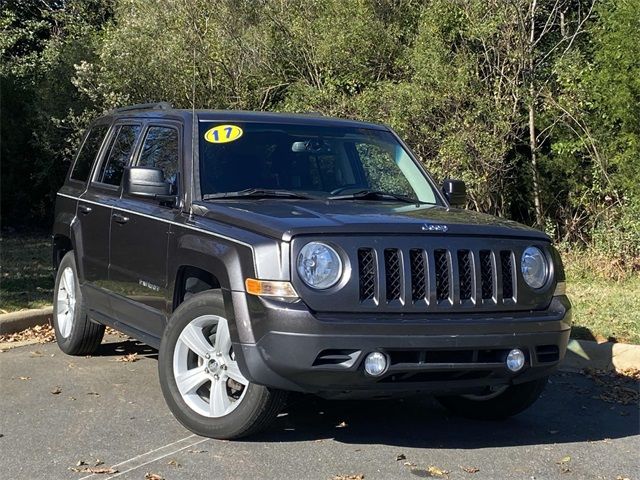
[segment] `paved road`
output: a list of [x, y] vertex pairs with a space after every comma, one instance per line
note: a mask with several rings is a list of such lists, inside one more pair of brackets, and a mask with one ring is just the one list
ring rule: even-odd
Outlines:
[[[174, 420], [164, 403], [157, 380], [155, 351], [133, 342], [112, 338], [95, 357], [67, 357], [53, 344], [24, 346], [0, 354], [0, 479], [75, 479], [92, 478], [144, 479], [147, 473], [155, 473], [167, 479], [330, 479], [335, 476], [363, 474], [365, 479], [416, 479], [438, 475], [430, 466], [449, 471], [449, 479], [612, 479], [621, 478], [640, 479], [640, 433], [638, 404], [625, 406], [603, 402], [600, 397], [607, 390], [583, 375], [563, 373], [555, 375], [541, 400], [529, 411], [503, 423], [473, 422], [451, 417], [430, 399], [375, 402], [331, 402], [299, 395], [270, 431], [250, 440], [230, 442], [207, 439], [192, 435]], [[93, 466], [97, 458], [120, 471], [114, 475], [90, 475], [69, 470], [82, 460]], [[133, 363], [116, 361], [124, 354], [136, 351], [143, 358]], [[475, 473], [466, 473], [461, 467], [480, 469]], [[396, 460], [397, 455], [404, 455], [406, 460]]]

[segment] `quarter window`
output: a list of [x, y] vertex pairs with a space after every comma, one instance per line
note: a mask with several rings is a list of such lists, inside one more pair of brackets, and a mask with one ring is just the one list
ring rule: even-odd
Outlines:
[[92, 128], [88, 134], [75, 162], [70, 178], [78, 181], [86, 182], [88, 178], [95, 160], [108, 130], [108, 125], [99, 125]]
[[119, 186], [121, 181], [124, 170], [130, 158], [141, 127], [137, 125], [124, 125], [119, 127], [117, 132], [112, 138], [111, 144], [108, 151], [108, 157], [106, 158], [96, 179], [99, 182], [111, 185]]
[[163, 170], [165, 180], [172, 185], [172, 193], [177, 193], [177, 179], [179, 151], [179, 144], [178, 131], [173, 128], [169, 127], [151, 126], [147, 131], [138, 163], [138, 166], [153, 167]]

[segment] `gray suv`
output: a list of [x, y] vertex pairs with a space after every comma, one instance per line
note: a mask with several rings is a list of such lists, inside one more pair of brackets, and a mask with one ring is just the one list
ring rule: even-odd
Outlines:
[[220, 438], [235, 438], [258, 432], [276, 416], [285, 403], [286, 392], [306, 392], [332, 398], [433, 394], [451, 412], [473, 418], [496, 419], [518, 414], [534, 402], [565, 353], [570, 329], [570, 310], [561, 260], [546, 234], [513, 222], [458, 208], [465, 203], [465, 183], [449, 179], [438, 187], [398, 136], [384, 125], [314, 116], [230, 111], [180, 111], [162, 103], [120, 108], [94, 121], [87, 131], [75, 161], [57, 197], [53, 241], [53, 261], [57, 272], [54, 303], [54, 321], [58, 345], [67, 354], [86, 355], [96, 351], [107, 324], [159, 350], [159, 377], [165, 400], [177, 419], [196, 434]]

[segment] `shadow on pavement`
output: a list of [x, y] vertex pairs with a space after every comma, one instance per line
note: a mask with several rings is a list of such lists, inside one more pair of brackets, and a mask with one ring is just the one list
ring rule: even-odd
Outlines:
[[[637, 435], [640, 430], [638, 402], [625, 405], [604, 402], [600, 397], [607, 390], [583, 375], [561, 373], [554, 376], [540, 399], [527, 411], [510, 419], [499, 422], [469, 420], [452, 416], [430, 397], [399, 400], [357, 401], [330, 401], [311, 396], [295, 396], [284, 415], [279, 418], [273, 428], [249, 441], [294, 441], [332, 439], [349, 444], [369, 444], [374, 443], [401, 447], [474, 449], [492, 447], [550, 444], [589, 441], [600, 441]], [[638, 390], [638, 382], [631, 380], [632, 389]]]
[[145, 357], [155, 359], [159, 358], [157, 350], [139, 341], [131, 339], [124, 339], [120, 341], [106, 342], [101, 344], [93, 356], [120, 356], [132, 354], [136, 354], [141, 357]]

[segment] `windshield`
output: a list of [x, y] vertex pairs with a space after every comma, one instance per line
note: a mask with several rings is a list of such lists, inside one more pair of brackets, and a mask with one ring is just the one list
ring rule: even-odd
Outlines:
[[219, 122], [201, 121], [199, 126], [200, 170], [200, 186], [203, 199], [226, 198], [237, 196], [288, 196], [294, 198], [376, 199], [394, 202], [393, 196], [404, 197], [425, 203], [437, 204], [436, 195], [431, 185], [411, 158], [390, 132], [363, 128], [326, 127], [282, 124]]

